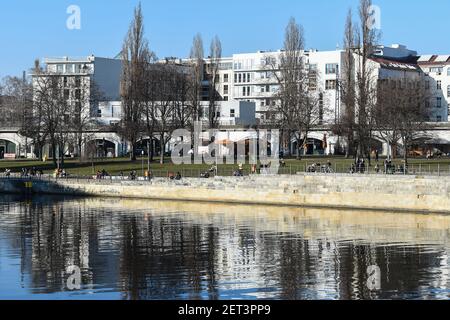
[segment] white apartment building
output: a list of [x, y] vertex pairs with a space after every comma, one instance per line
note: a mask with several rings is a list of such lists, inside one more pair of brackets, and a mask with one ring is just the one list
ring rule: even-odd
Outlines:
[[96, 86], [100, 95], [100, 100], [109, 101], [115, 101], [120, 100], [120, 84], [122, 68], [122, 61], [119, 59], [103, 58], [92, 55], [85, 57], [74, 57], [48, 58], [44, 59], [45, 67], [43, 71], [43, 75], [50, 74], [57, 74], [68, 78], [69, 80], [79, 78], [95, 83]]
[[439, 122], [449, 122], [450, 120], [449, 114], [450, 100], [450, 55], [422, 55], [418, 60], [418, 65], [425, 74], [426, 76], [426, 85], [430, 90], [430, 99], [429, 106], [432, 111], [430, 121]]
[[[274, 101], [274, 97], [279, 89], [279, 85], [275, 76], [276, 68], [267, 64], [268, 58], [279, 63], [282, 54], [281, 50], [275, 51], [235, 54], [231, 57], [222, 58], [220, 66], [218, 92], [224, 101], [234, 100], [254, 102], [256, 106], [256, 116], [258, 124], [263, 124], [265, 119], [270, 115], [270, 106]], [[318, 91], [322, 96], [324, 113], [322, 120], [324, 124], [334, 123], [339, 117], [343, 107], [341, 103], [339, 86], [344, 60], [344, 50], [324, 51], [311, 50], [303, 52], [305, 66], [317, 77], [312, 83], [317, 83], [317, 87], [312, 89]], [[407, 49], [404, 45], [395, 44], [391, 46], [377, 46], [376, 54], [380, 59], [372, 58], [377, 74], [374, 76], [378, 79], [411, 76], [411, 72], [419, 73], [419, 69], [410, 62], [411, 58], [416, 56], [418, 52]]]
[[[224, 101], [231, 101], [229, 100], [254, 102], [256, 106], [256, 118], [258, 124], [263, 124], [265, 119], [269, 116], [270, 105], [274, 102], [275, 95], [279, 89], [278, 83], [274, 73], [278, 71], [266, 63], [270, 58], [279, 63], [282, 51], [269, 52], [261, 51], [254, 53], [235, 54], [231, 57], [222, 58], [219, 69], [219, 82], [217, 87], [217, 91]], [[328, 101], [329, 105], [334, 112], [336, 106], [337, 90], [336, 90], [340, 67], [342, 63], [343, 51], [338, 50], [334, 51], [320, 52], [313, 50], [304, 52], [305, 63], [320, 78], [317, 89], [324, 93], [324, 101]], [[205, 92], [207, 87], [205, 83]]]

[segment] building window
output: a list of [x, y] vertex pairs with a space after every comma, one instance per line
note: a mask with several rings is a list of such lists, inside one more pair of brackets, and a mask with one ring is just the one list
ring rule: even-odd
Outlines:
[[224, 92], [224, 95], [228, 95], [229, 90], [229, 86], [228, 85], [224, 85], [224, 90], [223, 88]]
[[437, 90], [441, 90], [442, 88], [442, 81], [438, 80], [437, 83]]
[[230, 109], [230, 116], [231, 118], [235, 118], [235, 109]]
[[336, 80], [326, 80], [325, 87], [326, 90], [335, 90], [336, 88]]
[[450, 66], [447, 70], [447, 75], [450, 76]]
[[63, 64], [58, 64], [57, 67], [57, 73], [62, 73], [64, 72], [64, 68]]
[[246, 87], [242, 87], [242, 96], [246, 96]]
[[450, 99], [450, 84], [447, 88], [447, 97], [449, 97]]
[[326, 74], [337, 74], [338, 66], [338, 64], [326, 64], [325, 70], [326, 72]]
[[247, 75], [247, 82], [251, 82], [251, 75], [249, 72]]
[[436, 73], [441, 74], [443, 72], [443, 68], [441, 67], [432, 67], [429, 69], [430, 73]]
[[238, 75], [236, 74], [234, 74], [234, 82], [237, 83], [238, 79]]
[[224, 78], [223, 82], [226, 83], [230, 82], [229, 81], [229, 75], [228, 74], [224, 74]]
[[69, 73], [73, 73], [74, 71], [75, 65], [71, 64], [66, 64], [66, 71], [64, 72]]
[[228, 99], [228, 96], [224, 96], [223, 99], [224, 101], [228, 101], [229, 97]]
[[442, 99], [441, 97], [437, 97], [436, 100], [436, 106], [437, 108], [441, 108], [442, 104]]
[[430, 89], [430, 82], [431, 81], [427, 80], [425, 82], [425, 89]]
[[437, 122], [441, 122], [442, 121], [442, 117], [441, 116], [437, 116]]
[[76, 64], [75, 67], [75, 73], [79, 74], [82, 73], [83, 66], [80, 64]]
[[250, 96], [251, 88], [252, 87], [247, 87], [247, 96]]
[[216, 114], [216, 118], [220, 118], [220, 111], [217, 111]]
[[260, 103], [260, 106], [263, 107], [265, 106], [265, 103], [263, 99]]
[[239, 74], [238, 77], [239, 80], [238, 81], [240, 84], [242, 81], [242, 74]]
[[97, 117], [100, 117], [98, 118], [102, 117], [102, 110], [101, 109], [97, 109]]

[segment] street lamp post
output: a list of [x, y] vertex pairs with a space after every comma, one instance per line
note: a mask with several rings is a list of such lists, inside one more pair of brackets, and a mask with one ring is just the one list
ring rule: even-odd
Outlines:
[[147, 140], [147, 154], [148, 152], [147, 157], [148, 155], [147, 162], [147, 170], [149, 174], [150, 172], [150, 140], [151, 139]]
[[145, 153], [143, 149], [141, 153], [142, 157], [141, 156], [142, 164], [142, 175], [144, 178], [144, 155]]

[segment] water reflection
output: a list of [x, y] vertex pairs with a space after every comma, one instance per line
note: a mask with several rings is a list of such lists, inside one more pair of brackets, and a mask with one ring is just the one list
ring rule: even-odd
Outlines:
[[[288, 299], [355, 299], [420, 298], [447, 299], [449, 295], [449, 268], [448, 264], [450, 216], [287, 208], [107, 199], [87, 199], [41, 198], [29, 200], [4, 195], [0, 199], [0, 298], [39, 299], [244, 299], [265, 298]], [[66, 289], [67, 267], [72, 265], [80, 266], [82, 275], [82, 290], [70, 291]], [[373, 291], [368, 290], [366, 268], [371, 265], [378, 265], [381, 271], [381, 290]]]

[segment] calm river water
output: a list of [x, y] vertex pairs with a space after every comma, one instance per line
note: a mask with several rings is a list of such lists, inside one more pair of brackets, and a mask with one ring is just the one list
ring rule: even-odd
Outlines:
[[[381, 299], [448, 299], [450, 295], [449, 257], [450, 247], [450, 216], [354, 211], [186, 203], [109, 199], [74, 199], [47, 197], [27, 199], [11, 196], [0, 196], [0, 299]], [[74, 279], [74, 265], [81, 273], [79, 289], [69, 290], [68, 279]], [[368, 266], [376, 266], [379, 270], [380, 283], [368, 282]]]

